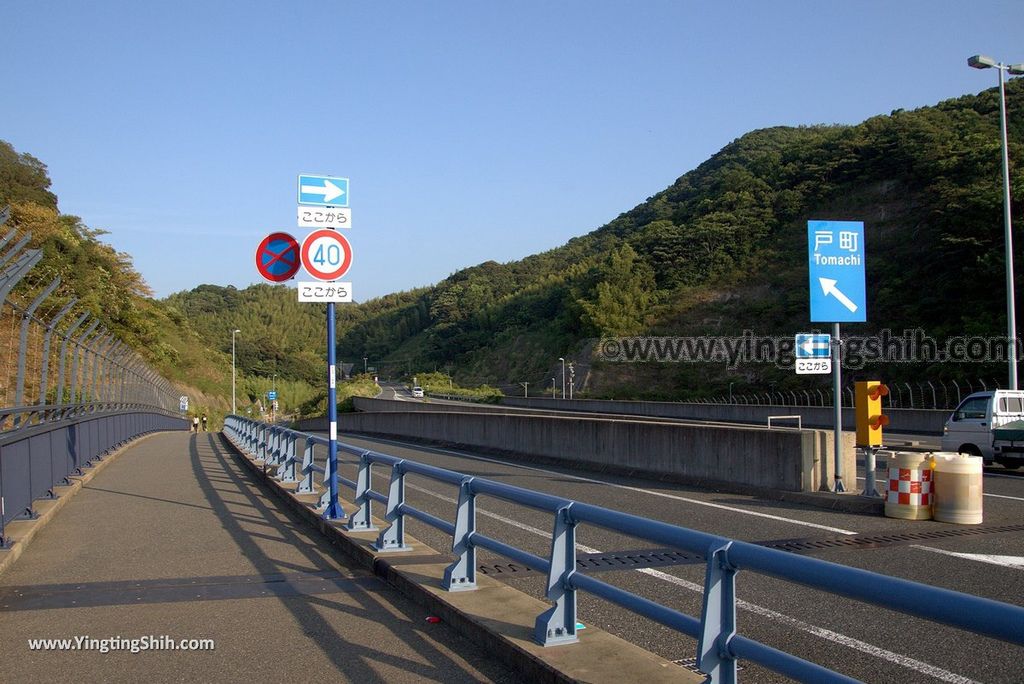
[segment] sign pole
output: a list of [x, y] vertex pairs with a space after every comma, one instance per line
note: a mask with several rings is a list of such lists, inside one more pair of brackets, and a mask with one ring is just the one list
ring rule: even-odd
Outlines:
[[834, 406], [834, 492], [839, 493], [846, 491], [841, 474], [842, 440], [842, 403], [841, 380], [841, 348], [840, 327], [839, 323], [833, 323], [833, 340], [832, 356], [833, 376]]
[[335, 322], [335, 305], [332, 301], [327, 306], [327, 324], [328, 406], [329, 436], [328, 457], [330, 502], [324, 513], [324, 519], [338, 519], [343, 517], [344, 513], [340, 506], [338, 498], [337, 428], [336, 375]]

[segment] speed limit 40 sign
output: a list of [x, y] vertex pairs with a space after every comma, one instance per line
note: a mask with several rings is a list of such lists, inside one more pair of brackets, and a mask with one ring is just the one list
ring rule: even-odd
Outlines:
[[342, 277], [348, 272], [352, 262], [352, 250], [351, 246], [345, 237], [336, 230], [322, 229], [310, 233], [303, 242], [301, 249], [301, 258], [302, 264], [308, 273], [314, 278], [325, 281], [331, 281]]

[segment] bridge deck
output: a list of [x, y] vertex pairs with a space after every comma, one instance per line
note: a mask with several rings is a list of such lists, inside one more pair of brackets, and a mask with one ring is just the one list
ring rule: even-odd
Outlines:
[[[143, 439], [90, 481], [37, 536], [21, 558], [0, 579], [0, 679], [7, 681], [53, 681], [74, 671], [76, 679], [90, 681], [206, 681], [324, 680], [369, 682], [472, 681], [517, 682], [516, 676], [444, 625], [426, 623], [423, 611], [369, 574], [345, 567], [322, 539], [285, 513], [247, 478], [217, 434], [162, 433]], [[32, 651], [29, 639], [135, 639], [166, 636], [172, 639], [214, 639], [215, 651], [151, 650], [134, 654], [124, 650]]]

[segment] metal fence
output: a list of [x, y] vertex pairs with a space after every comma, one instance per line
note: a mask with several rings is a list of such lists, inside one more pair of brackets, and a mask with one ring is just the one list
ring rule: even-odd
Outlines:
[[123, 341], [103, 327], [96, 315], [82, 309], [77, 299], [61, 288], [61, 280], [39, 266], [43, 251], [28, 247], [32, 235], [4, 228], [10, 214], [8, 209], [0, 210], [0, 549], [10, 542], [4, 533], [5, 525], [15, 519], [34, 516], [32, 502], [42, 496], [53, 496], [53, 487], [85, 468], [107, 451], [135, 436], [156, 429], [184, 428], [186, 424], [175, 415], [179, 393]]
[[[852, 682], [849, 677], [737, 634], [736, 613], [736, 575], [743, 569], [1014, 643], [1024, 645], [1024, 608], [700, 532], [340, 443], [338, 454], [347, 454], [358, 468], [356, 481], [338, 477], [340, 483], [354, 492], [353, 504], [357, 507], [346, 523], [350, 530], [373, 531], [372, 502], [384, 504], [387, 527], [380, 531], [374, 547], [380, 552], [406, 551], [405, 520], [410, 517], [452, 536], [454, 561], [445, 571], [441, 584], [451, 592], [476, 589], [476, 549], [486, 549], [547, 574], [546, 596], [554, 605], [535, 619], [534, 639], [545, 647], [577, 642], [576, 593], [582, 590], [698, 639], [698, 666], [714, 682], [736, 682], [737, 660], [748, 660], [803, 682]], [[575, 536], [579, 525], [591, 525], [700, 555], [706, 560], [703, 607], [700, 617], [693, 617], [577, 571]], [[233, 416], [226, 418], [224, 433], [242, 450], [264, 461], [282, 482], [298, 482], [297, 493], [323, 492], [317, 507], [326, 510], [330, 496], [325, 482], [328, 468], [316, 462], [316, 449], [327, 449], [327, 439]], [[476, 531], [476, 500], [484, 495], [552, 514], [551, 554], [542, 558]], [[410, 506], [405, 499], [405, 481], [410, 475], [450, 485], [457, 490], [458, 504], [451, 522]], [[375, 464], [389, 471], [387, 494], [372, 490], [372, 474]]]
[[[974, 392], [1001, 389], [1002, 385], [996, 380], [975, 379], [971, 380], [931, 380], [911, 382], [885, 382], [890, 391], [889, 395], [883, 398], [883, 403], [890, 408], [954, 410], [965, 397]], [[814, 388], [810, 389], [795, 389], [739, 392], [692, 400], [696, 403], [721, 404], [828, 407], [833, 405], [833, 392], [831, 388]], [[843, 404], [852, 407], [854, 400], [854, 386], [850, 384], [843, 388]]]

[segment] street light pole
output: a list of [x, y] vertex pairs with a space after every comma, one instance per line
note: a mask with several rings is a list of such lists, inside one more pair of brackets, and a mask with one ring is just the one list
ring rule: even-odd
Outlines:
[[566, 397], [566, 389], [565, 366], [565, 360], [563, 356], [558, 359], [561, 363], [561, 368], [562, 380], [561, 378], [562, 386], [562, 399], [564, 400]]
[[1006, 277], [1009, 378], [1009, 389], [1018, 389], [1017, 366], [1017, 343], [1015, 313], [1015, 294], [1014, 287], [1012, 233], [1007, 130], [1004, 79], [1004, 72], [1008, 71], [1012, 75], [1024, 75], [1024, 63], [1011, 65], [1004, 64], [984, 55], [974, 55], [968, 59], [968, 65], [979, 69], [996, 68], [999, 74], [1000, 131], [1001, 135], [1004, 214], [1004, 229]]
[[232, 413], [233, 415], [237, 413], [236, 404], [236, 359], [235, 334], [242, 332], [238, 329], [233, 329], [232, 334]]

